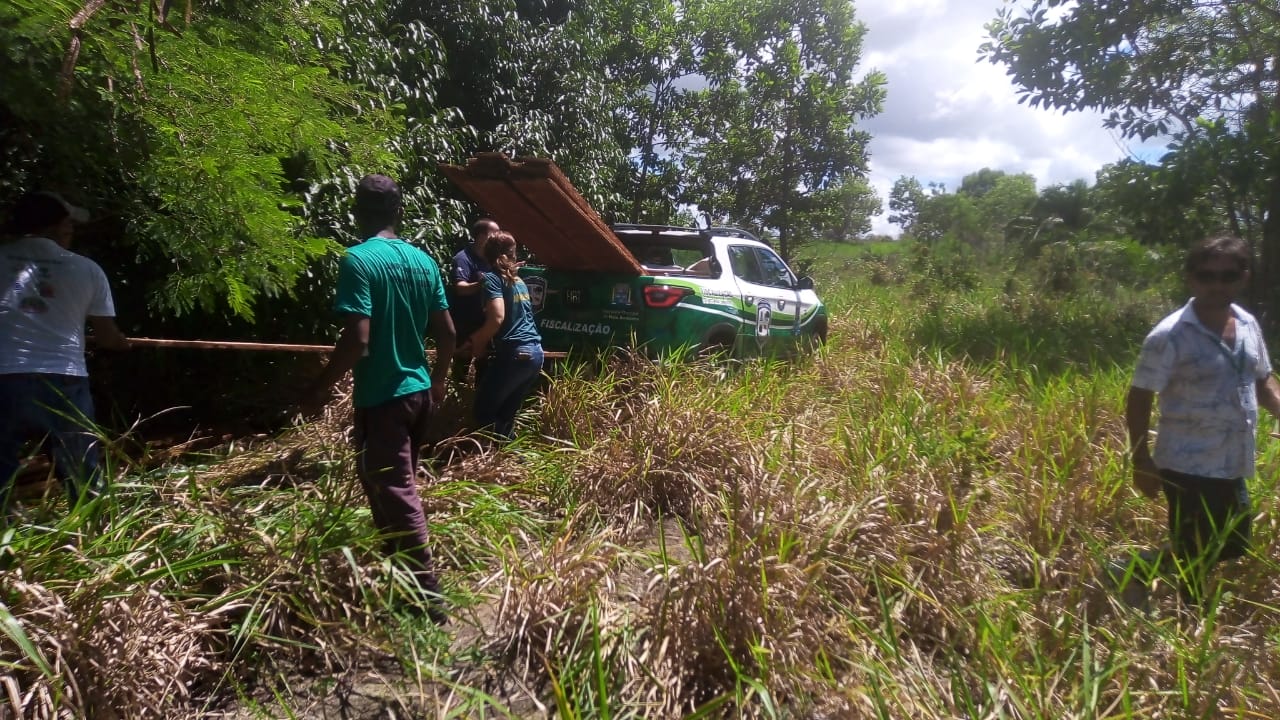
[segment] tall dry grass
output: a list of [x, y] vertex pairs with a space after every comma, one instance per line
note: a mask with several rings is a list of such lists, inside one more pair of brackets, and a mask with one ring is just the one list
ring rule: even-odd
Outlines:
[[[1150, 614], [1128, 609], [1100, 585], [1101, 561], [1162, 540], [1163, 510], [1128, 489], [1120, 408], [1131, 358], [1085, 353], [1051, 367], [1040, 361], [1035, 338], [1013, 336], [1006, 309], [960, 295], [934, 297], [926, 314], [910, 312], [909, 289], [850, 283], [834, 293], [831, 343], [814, 357], [786, 363], [657, 364], [624, 355], [591, 372], [561, 374], [521, 418], [521, 439], [504, 450], [472, 455], [435, 469], [423, 491], [455, 616], [443, 633], [397, 610], [404, 575], [380, 554], [344, 448], [341, 406], [323, 420], [239, 453], [127, 476], [104, 504], [64, 519], [61, 508], [36, 508], [0, 542], [4, 564], [0, 699], [14, 717], [179, 717], [224, 712], [237, 717], [428, 716], [955, 718], [1274, 717], [1280, 702], [1275, 481], [1280, 465], [1278, 442], [1264, 438], [1255, 527], [1256, 558], [1223, 568], [1218, 593], [1202, 612], [1188, 613], [1164, 583], [1156, 585]], [[986, 344], [1007, 348], [996, 358], [947, 342], [923, 342], [919, 331], [948, 316], [997, 332]], [[1062, 313], [1118, 335], [1138, 310], [1088, 312], [1065, 298]]]

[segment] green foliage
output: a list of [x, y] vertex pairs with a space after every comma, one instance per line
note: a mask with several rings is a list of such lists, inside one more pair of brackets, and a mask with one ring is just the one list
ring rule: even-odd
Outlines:
[[[977, 200], [977, 209], [980, 220], [984, 227], [989, 229], [986, 241], [991, 244], [1003, 240], [1005, 227], [1013, 220], [1026, 214], [1037, 203], [1036, 181], [1030, 174], [1009, 175], [1001, 171], [996, 171], [989, 186], [980, 194], [974, 195]], [[972, 194], [966, 187], [966, 182], [962, 182], [957, 194]]]
[[1154, 265], [1141, 247], [1134, 244], [1080, 241], [1073, 238], [1043, 244], [1033, 261], [1026, 264], [1037, 287], [1050, 294], [1065, 294], [1091, 285], [1098, 280], [1105, 280], [1111, 283], [1124, 279], [1139, 287], [1150, 283]]
[[0, 90], [0, 103], [17, 123], [13, 132], [34, 172], [10, 179], [11, 187], [34, 184], [73, 188], [98, 214], [122, 223], [126, 233], [119, 241], [145, 263], [136, 273], [159, 310], [176, 313], [227, 306], [236, 316], [253, 317], [256, 297], [274, 298], [290, 293], [299, 274], [332, 246], [308, 232], [297, 211], [309, 178], [286, 177], [281, 159], [303, 157], [310, 178], [325, 178], [346, 162], [377, 167], [386, 155], [376, 146], [396, 126], [383, 113], [354, 113], [361, 97], [355, 89], [334, 80], [327, 68], [343, 61], [316, 48], [315, 39], [335, 35], [326, 5], [279, 2], [244, 6], [213, 6], [188, 19], [108, 6], [86, 16], [79, 30], [68, 29], [68, 9], [58, 5], [0, 10], [7, 48], [28, 47], [26, 55], [5, 54], [3, 73], [18, 80]]
[[927, 198], [920, 182], [915, 177], [905, 176], [900, 176], [895, 182], [891, 190], [889, 205], [891, 213], [888, 218], [889, 222], [898, 225], [904, 233], [910, 234], [914, 229], [914, 225]]
[[[991, 62], [1006, 65], [1025, 102], [1068, 110], [1095, 109], [1106, 113], [1106, 125], [1136, 138], [1170, 137], [1173, 141], [1159, 171], [1148, 173], [1160, 180], [1147, 198], [1130, 198], [1140, 204], [1154, 195], [1162, 202], [1152, 213], [1163, 213], [1174, 235], [1208, 227], [1210, 232], [1225, 229], [1256, 242], [1262, 262], [1255, 283], [1255, 304], [1268, 311], [1280, 306], [1280, 150], [1274, 141], [1280, 122], [1275, 109], [1280, 93], [1272, 62], [1280, 45], [1280, 19], [1273, 2], [1224, 0], [1174, 0], [1156, 3], [1120, 3], [1107, 0], [1082, 0], [1057, 10], [1057, 1], [1007, 4], [988, 27], [991, 39], [980, 50]], [[1176, 219], [1190, 215], [1197, 223], [1180, 226]], [[1125, 176], [1144, 169], [1123, 166], [1118, 172]]]
[[614, 105], [607, 110], [612, 119], [615, 142], [628, 156], [625, 170], [617, 173], [613, 190], [624, 200], [618, 209], [619, 219], [656, 224], [673, 224], [685, 182], [683, 157], [695, 141], [692, 132], [691, 110], [696, 74], [704, 53], [699, 41], [700, 19], [708, 2], [675, 3], [669, 0], [602, 0], [592, 4], [591, 12], [577, 14], [571, 22], [578, 33], [588, 40], [599, 65], [595, 73], [603, 76]]
[[[882, 208], [881, 199], [867, 180], [860, 178], [851, 178], [814, 193], [803, 211], [797, 213], [796, 225], [800, 233], [811, 233], [814, 239], [848, 242], [853, 242], [867, 234], [871, 228], [871, 218], [879, 214]], [[804, 236], [797, 238], [797, 244], [801, 244], [806, 240]]]
[[935, 193], [924, 200], [912, 226], [911, 236], [927, 244], [939, 243], [948, 236], [976, 251], [983, 246], [988, 230], [983, 224], [977, 201], [969, 196], [942, 192], [935, 188]]
[[875, 72], [855, 80], [855, 71], [865, 29], [854, 17], [852, 4], [838, 0], [811, 0], [797, 4], [772, 0], [757, 0], [747, 3], [721, 3], [708, 10], [703, 33], [706, 56], [702, 68], [710, 87], [698, 94], [695, 113], [697, 134], [704, 140], [690, 155], [692, 174], [690, 199], [719, 219], [759, 230], [776, 230], [780, 253], [786, 258], [803, 238], [802, 217], [832, 214], [847, 195], [826, 190], [855, 183], [865, 172], [868, 136], [856, 127], [856, 120], [879, 112], [884, 94], [884, 76]]
[[1199, 180], [1169, 167], [1127, 160], [1105, 167], [1099, 171], [1094, 194], [1101, 218], [1108, 224], [1144, 243], [1153, 245], [1167, 243], [1186, 248], [1220, 226], [1221, 218]]
[[[1094, 212], [1093, 205], [1094, 198], [1088, 183], [1083, 180], [1076, 180], [1070, 183], [1056, 185], [1047, 187], [1040, 192], [1031, 209], [1031, 217], [1037, 221], [1042, 221], [1051, 218], [1057, 218], [1065, 228], [1076, 231], [1086, 229], [1093, 221]], [[1104, 192], [1100, 187], [1098, 193], [1100, 195]]]
[[979, 260], [972, 246], [949, 236], [934, 243], [918, 242], [911, 247], [910, 269], [915, 279], [916, 292], [921, 295], [943, 292], [965, 291], [975, 289], [980, 283]]

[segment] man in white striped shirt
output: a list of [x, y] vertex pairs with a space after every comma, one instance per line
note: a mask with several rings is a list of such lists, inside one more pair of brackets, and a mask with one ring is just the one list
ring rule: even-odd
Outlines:
[[[1145, 338], [1125, 406], [1136, 488], [1151, 498], [1163, 492], [1168, 504], [1172, 555], [1179, 570], [1184, 598], [1196, 604], [1204, 601], [1204, 576], [1217, 561], [1242, 556], [1248, 552], [1251, 509], [1246, 482], [1255, 472], [1255, 444], [1259, 405], [1280, 418], [1280, 386], [1274, 376], [1260, 326], [1254, 317], [1234, 302], [1249, 279], [1250, 251], [1242, 239], [1222, 236], [1203, 240], [1190, 251], [1185, 262], [1186, 279], [1194, 296], [1187, 304], [1162, 320]], [[1148, 449], [1148, 432], [1153, 401], [1158, 395], [1160, 412], [1154, 453]]]

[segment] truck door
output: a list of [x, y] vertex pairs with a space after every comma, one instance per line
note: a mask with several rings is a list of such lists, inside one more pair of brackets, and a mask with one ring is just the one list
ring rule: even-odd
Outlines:
[[[794, 342], [797, 298], [793, 277], [780, 258], [767, 249], [744, 244], [728, 246], [730, 265], [747, 309], [754, 312], [756, 322], [744, 324], [741, 342], [744, 353], [772, 354], [789, 351]], [[779, 269], [786, 273], [784, 278]]]

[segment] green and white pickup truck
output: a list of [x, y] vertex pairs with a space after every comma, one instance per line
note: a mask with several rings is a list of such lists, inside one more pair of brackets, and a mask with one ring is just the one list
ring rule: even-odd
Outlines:
[[655, 357], [682, 349], [697, 353], [727, 352], [737, 357], [786, 355], [826, 340], [828, 315], [808, 278], [798, 278], [771, 248], [745, 231], [729, 228], [700, 229], [641, 225], [607, 225], [553, 162], [544, 159], [515, 158], [487, 152], [471, 159], [464, 165], [440, 165], [441, 171], [534, 255], [521, 272], [529, 290], [544, 347], [550, 351], [589, 352], [621, 346], [638, 348]]
[[569, 270], [531, 266], [522, 269], [522, 275], [529, 288], [537, 323], [547, 350], [600, 350], [613, 346], [637, 347], [655, 357], [683, 348], [697, 353], [726, 352], [734, 356], [788, 355], [826, 340], [828, 317], [808, 278], [798, 278], [770, 247], [743, 230], [728, 228], [697, 229], [661, 226], [613, 225], [612, 230], [642, 268], [642, 274]]

